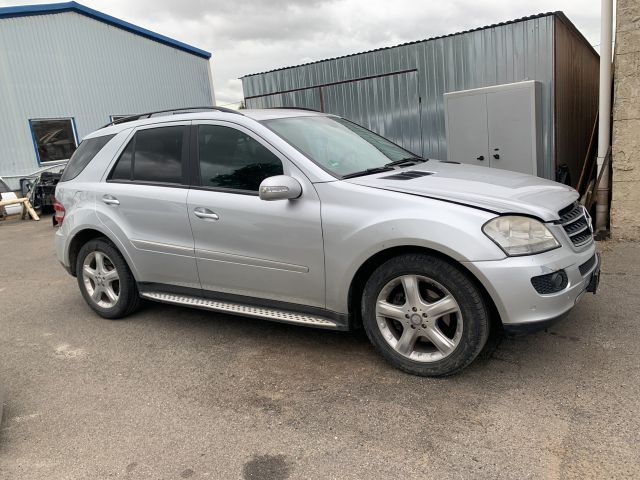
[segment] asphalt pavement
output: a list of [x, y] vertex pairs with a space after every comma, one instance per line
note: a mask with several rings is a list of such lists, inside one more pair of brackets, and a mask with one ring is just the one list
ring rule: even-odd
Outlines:
[[376, 354], [362, 331], [345, 333], [324, 331], [151, 303], [127, 320], [109, 321], [97, 317], [82, 300], [76, 281], [59, 266], [53, 251], [53, 229], [46, 215], [40, 222], [12, 220], [0, 223], [0, 390], [4, 390], [4, 410], [0, 424], [0, 479], [9, 479], [430, 479], [467, 478], [490, 479], [640, 478], [640, 244], [602, 242], [603, 272], [598, 295], [586, 295], [569, 317], [548, 331], [503, 341], [493, 355], [453, 377], [441, 379], [418, 378], [393, 369]]

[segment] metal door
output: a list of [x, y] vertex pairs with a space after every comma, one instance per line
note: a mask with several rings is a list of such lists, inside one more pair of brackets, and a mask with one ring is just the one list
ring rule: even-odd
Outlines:
[[416, 154], [422, 155], [422, 142], [420, 120], [420, 101], [418, 93], [418, 74], [416, 70], [400, 73], [346, 82], [322, 87], [322, 99], [323, 111], [336, 114], [348, 119], [389, 139], [408, 150]]
[[448, 156], [449, 160], [470, 164], [481, 165], [534, 175], [538, 173], [538, 152], [542, 151], [539, 134], [541, 127], [539, 115], [539, 85], [534, 80], [448, 93], [444, 95]]
[[484, 166], [490, 166], [488, 146], [487, 103], [485, 94], [480, 95], [470, 95], [445, 97], [446, 111], [446, 123], [448, 155], [448, 160], [469, 164]]
[[535, 117], [532, 113], [532, 105], [531, 90], [524, 88], [520, 88], [488, 93], [486, 97], [487, 107], [488, 131], [490, 163], [491, 167], [534, 175], [536, 174], [535, 145], [534, 146]]

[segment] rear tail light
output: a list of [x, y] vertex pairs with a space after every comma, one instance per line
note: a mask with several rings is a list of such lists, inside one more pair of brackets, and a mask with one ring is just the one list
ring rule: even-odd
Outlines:
[[53, 206], [55, 213], [54, 217], [56, 225], [62, 225], [65, 215], [66, 211], [63, 205], [56, 199], [54, 204]]

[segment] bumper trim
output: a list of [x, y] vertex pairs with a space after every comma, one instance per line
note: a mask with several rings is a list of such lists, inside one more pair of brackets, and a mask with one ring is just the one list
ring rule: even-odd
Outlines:
[[599, 253], [596, 253], [596, 264], [595, 268], [591, 271], [591, 277], [588, 284], [586, 288], [586, 292], [589, 292], [595, 294], [597, 291], [599, 285], [600, 275], [601, 261]]
[[510, 336], [518, 336], [532, 333], [547, 329], [568, 316], [570, 312], [570, 310], [560, 315], [549, 319], [540, 321], [512, 324], [503, 324], [503, 328], [505, 333]]

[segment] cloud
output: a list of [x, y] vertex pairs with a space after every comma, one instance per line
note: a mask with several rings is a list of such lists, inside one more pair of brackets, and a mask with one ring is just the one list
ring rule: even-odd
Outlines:
[[[581, 0], [447, 0], [420, 2], [412, 0], [265, 0], [237, 0], [233, 2], [216, 0], [109, 0], [80, 0], [87, 6], [212, 52], [212, 68], [217, 101], [221, 104], [239, 101], [242, 97], [241, 76], [271, 69], [313, 61], [455, 32], [548, 11], [563, 10], [593, 44], [599, 43], [599, 2], [585, 2]], [[13, 0], [0, 0], [0, 6], [14, 4]], [[41, 3], [43, 0], [31, 0], [27, 3]]]

